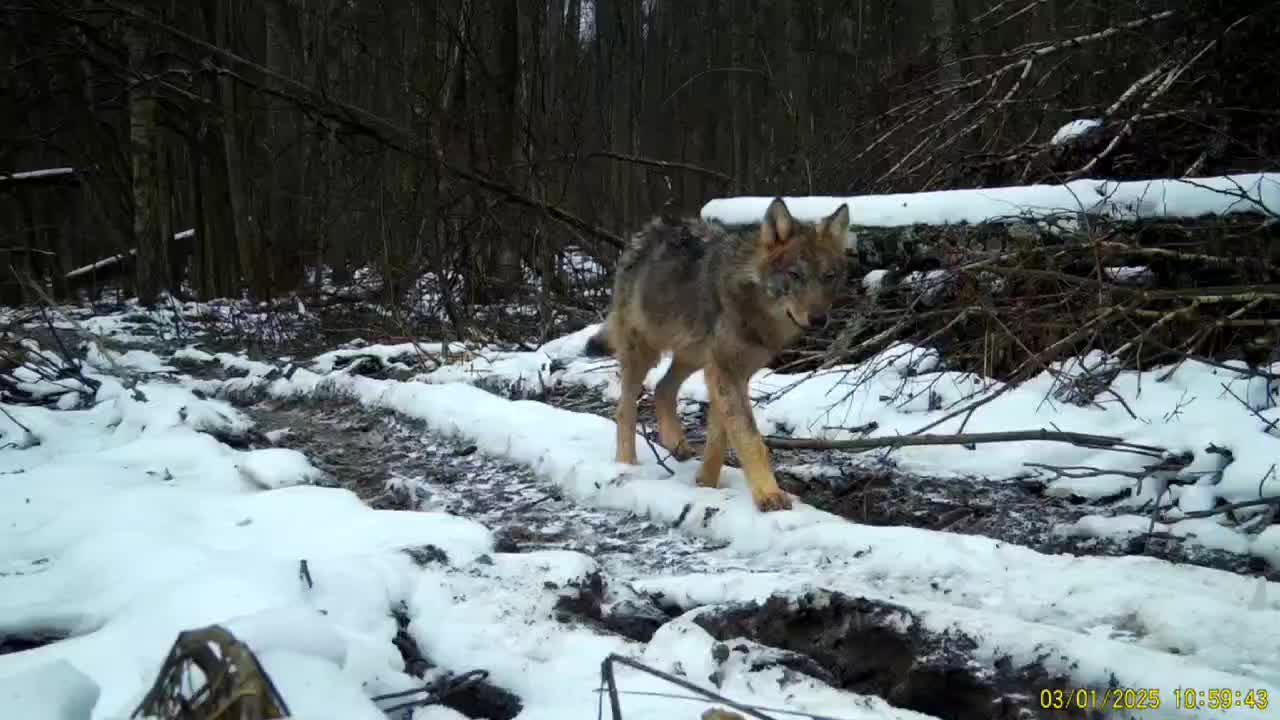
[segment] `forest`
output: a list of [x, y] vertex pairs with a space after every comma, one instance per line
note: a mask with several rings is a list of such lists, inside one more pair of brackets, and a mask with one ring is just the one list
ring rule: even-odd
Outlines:
[[[0, 229], [10, 261], [3, 288], [10, 303], [29, 297], [32, 277], [58, 296], [126, 273], [144, 303], [167, 291], [198, 298], [251, 296], [262, 301], [319, 286], [322, 265], [342, 284], [356, 267], [376, 267], [392, 303], [424, 273], [443, 280], [460, 305], [499, 300], [534, 272], [547, 292], [573, 293], [559, 261], [568, 247], [610, 266], [623, 237], [654, 213], [693, 214], [710, 198], [740, 195], [844, 195], [1058, 182], [1079, 178], [1189, 177], [1274, 168], [1280, 142], [1275, 87], [1280, 51], [1273, 39], [1280, 3], [1227, 0], [815, 0], [808, 2], [665, 0], [145, 1], [3, 0], [0, 18], [0, 144]], [[1081, 118], [1098, 120], [1096, 129], [1068, 145], [1049, 142], [1060, 125]], [[66, 273], [117, 257], [92, 272]]]

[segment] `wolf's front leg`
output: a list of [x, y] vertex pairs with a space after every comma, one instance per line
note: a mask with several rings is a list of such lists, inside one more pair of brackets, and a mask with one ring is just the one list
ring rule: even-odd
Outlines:
[[755, 504], [763, 512], [792, 508], [790, 498], [779, 487], [770, 466], [768, 451], [754, 421], [747, 388], [747, 378], [737, 378], [721, 369], [707, 366], [708, 386], [713, 404], [718, 401], [722, 408], [725, 433], [737, 453], [748, 481]]

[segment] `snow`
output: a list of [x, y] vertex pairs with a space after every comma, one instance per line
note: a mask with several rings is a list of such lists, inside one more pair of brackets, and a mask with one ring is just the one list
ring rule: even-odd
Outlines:
[[173, 367], [162, 362], [152, 353], [141, 350], [131, 350], [121, 353], [103, 348], [94, 341], [87, 344], [86, 362], [96, 369], [103, 371], [110, 371], [113, 367], [144, 373], [163, 373], [175, 371]]
[[[714, 638], [693, 621], [702, 610], [693, 610], [662, 626], [648, 644], [641, 660], [652, 667], [673, 674], [683, 674], [700, 686], [732, 698], [755, 695], [754, 704], [763, 705], [775, 712], [783, 708], [788, 714], [799, 713], [856, 720], [875, 718], [897, 718], [901, 720], [914, 720], [929, 717], [919, 713], [895, 708], [876, 696], [852, 701], [848, 693], [840, 692], [806, 677], [797, 684], [783, 667], [775, 666], [759, 672], [750, 669], [762, 654], [753, 642], [733, 642], [734, 646], [747, 645], [747, 652], [732, 652], [724, 663], [717, 662], [713, 655]], [[717, 685], [705, 679], [717, 674], [722, 678]]]
[[[1127, 442], [1193, 454], [1193, 461], [1175, 477], [1149, 477], [1139, 492], [1130, 474], [1155, 461], [1148, 456], [1082, 448], [1066, 443], [1047, 441], [987, 444], [973, 450], [957, 444], [898, 448], [892, 458], [901, 470], [941, 477], [1006, 477], [1016, 474], [1047, 476], [1048, 494], [1096, 499], [1127, 495], [1136, 507], [1162, 496], [1171, 519], [1224, 504], [1280, 494], [1280, 476], [1270, 468], [1280, 454], [1280, 437], [1266, 430], [1266, 423], [1280, 417], [1280, 385], [1239, 370], [1186, 361], [1164, 383], [1153, 380], [1166, 369], [1119, 373], [1110, 386], [1126, 402], [1122, 404], [1103, 394], [1096, 405], [1081, 406], [1054, 400], [1064, 379], [1105, 368], [1113, 361], [1096, 353], [1085, 362], [1065, 361], [1000, 396], [977, 412], [966, 431], [1001, 432], [1042, 429], [1116, 436]], [[616, 362], [578, 357], [586, 341], [599, 327], [590, 326], [532, 351], [478, 354], [419, 376], [409, 383], [373, 380], [341, 372], [316, 372], [332, 365], [322, 361], [285, 379], [259, 378], [253, 383], [280, 398], [322, 391], [353, 395], [365, 403], [424, 419], [448, 432], [484, 436], [496, 431], [499, 439], [490, 444], [498, 453], [522, 452], [521, 460], [537, 466], [571, 464], [571, 452], [544, 459], [544, 443], [536, 428], [565, 426], [565, 441], [595, 454], [610, 446], [608, 419], [569, 413], [565, 419], [535, 402], [509, 409], [506, 400], [463, 386], [466, 382], [505, 389], [510, 396], [527, 397], [534, 391], [568, 384], [599, 388], [610, 399], [618, 397]], [[1001, 382], [945, 368], [936, 352], [900, 343], [859, 365], [839, 366], [814, 375], [759, 372], [751, 381], [757, 421], [765, 435], [784, 433], [835, 440], [865, 436], [863, 428], [874, 422], [876, 436], [914, 434], [968, 403], [1003, 389]], [[1198, 522], [1185, 534], [1206, 547], [1238, 547], [1249, 538], [1227, 540]], [[1054, 478], [1027, 463], [1056, 466], [1091, 466], [1104, 470], [1086, 478]], [[707, 392], [699, 371], [680, 390], [681, 403], [706, 402]], [[579, 468], [571, 484], [577, 488], [608, 481], [616, 472], [592, 475]], [[955, 417], [928, 431], [939, 435], [959, 431], [964, 417]], [[645, 384], [651, 391], [670, 363], [665, 359], [647, 375]], [[395, 356], [390, 347], [368, 346], [360, 353]], [[501, 419], [510, 412], [531, 412], [524, 423]], [[1245, 518], [1265, 511], [1260, 507], [1238, 511]], [[1231, 462], [1209, 446], [1231, 450]], [[466, 415], [453, 412], [454, 404], [466, 408]], [[467, 415], [486, 417], [476, 424]]]
[[877, 269], [869, 272], [863, 277], [862, 284], [863, 288], [867, 295], [873, 297], [879, 294], [883, 291], [885, 283], [889, 275], [889, 271], [884, 269]]
[[[462, 564], [492, 550], [490, 532], [469, 520], [436, 513], [372, 511], [347, 490], [286, 486], [305, 481], [309, 464], [292, 450], [236, 452], [199, 431], [243, 432], [249, 421], [223, 401], [203, 400], [174, 385], [139, 384], [144, 401], [134, 399], [119, 383], [105, 383], [97, 405], [88, 410], [58, 411], [29, 407], [5, 408], [43, 441], [30, 449], [0, 455], [0, 635], [42, 632], [71, 637], [25, 652], [0, 655], [0, 717], [105, 717], [127, 716], [153, 680], [158, 665], [179, 631], [220, 622], [244, 633], [300, 717], [382, 717], [367, 694], [413, 686], [390, 640], [396, 629], [387, 612], [406, 593], [417, 568], [399, 549], [432, 543]], [[241, 478], [245, 467], [278, 490], [257, 491]], [[15, 712], [37, 694], [46, 716]], [[299, 560], [306, 559], [314, 587], [299, 581]], [[5, 418], [5, 436], [17, 429]]]
[[[521, 718], [563, 718], [594, 706], [600, 658], [611, 652], [638, 654], [669, 667], [663, 644], [648, 646], [559, 621], [553, 609], [563, 587], [583, 583], [597, 567], [592, 559], [571, 551], [494, 554], [491, 533], [472, 521], [443, 514], [370, 510], [348, 491], [302, 485], [315, 470], [301, 453], [286, 448], [236, 452], [200, 431], [243, 433], [250, 421], [225, 402], [198, 398], [179, 386], [146, 381], [135, 386], [140, 400], [119, 381], [94, 373], [104, 384], [95, 406], [74, 412], [15, 406], [5, 408], [43, 441], [27, 450], [0, 455], [0, 636], [42, 633], [68, 637], [33, 649], [0, 656], [0, 717], [123, 718], [139, 703], [178, 632], [219, 623], [254, 650], [296, 718], [384, 718], [371, 696], [415, 687], [391, 641], [397, 626], [388, 611], [403, 606], [411, 619], [409, 630], [433, 662], [459, 670], [484, 667], [495, 682], [518, 693], [526, 709]], [[782, 701], [779, 690], [767, 690], [778, 670], [758, 672], [745, 665], [727, 669], [726, 686], [747, 702]], [[816, 688], [811, 703], [881, 708], [855, 716], [880, 719], [922, 717], [807, 681]], [[682, 701], [660, 698], [628, 698], [628, 717], [666, 718]], [[431, 544], [446, 553], [449, 562], [419, 566], [400, 550]], [[660, 684], [620, 672], [627, 689], [665, 689]], [[187, 348], [183, 356], [212, 363], [227, 359]], [[413, 385], [426, 390], [481, 392], [470, 387]], [[414, 717], [449, 718], [451, 713], [435, 708]], [[308, 582], [300, 577], [300, 560], [306, 560]]]
[[99, 695], [99, 689], [96, 684], [67, 661], [59, 659], [45, 663], [7, 677], [0, 677], [0, 708], [6, 709], [6, 717], [19, 718], [26, 720], [72, 720], [89, 717]]
[[323, 479], [323, 474], [313, 466], [304, 454], [296, 450], [285, 448], [267, 448], [250, 451], [244, 454], [238, 466], [239, 470], [246, 480], [263, 489], [274, 489], [302, 484], [311, 484]]
[[[793, 216], [802, 221], [815, 221], [828, 215], [843, 203], [849, 203], [852, 227], [894, 227], [924, 224], [935, 225], [1040, 219], [1061, 216], [1074, 217], [1082, 213], [1120, 220], [1178, 217], [1186, 218], [1254, 212], [1280, 213], [1280, 173], [1253, 173], [1218, 177], [1124, 181], [1081, 179], [1060, 185], [1036, 185], [845, 197], [784, 197]], [[713, 199], [702, 207], [701, 217], [729, 224], [758, 224], [773, 197], [743, 197]]]
[[1143, 266], [1119, 266], [1104, 268], [1104, 272], [1108, 279], [1114, 282], [1125, 284], [1145, 284], [1151, 280], [1153, 274], [1149, 267]]
[[[765, 649], [746, 643], [723, 661], [712, 658], [713, 639], [693, 621], [718, 604], [831, 591], [899, 604], [931, 632], [959, 632], [975, 639], [978, 662], [1041, 663], [1075, 683], [1160, 688], [1166, 696], [1179, 686], [1280, 689], [1280, 648], [1273, 639], [1280, 612], [1280, 583], [1143, 557], [1081, 557], [1047, 554], [980, 536], [855, 524], [797, 501], [792, 511], [763, 514], [754, 509], [741, 471], [725, 467], [721, 490], [695, 486], [696, 461], [664, 460], [672, 475], [646, 450], [637, 468], [612, 463], [615, 427], [609, 419], [491, 393], [481, 387], [582, 385], [617, 396], [616, 363], [579, 356], [595, 325], [523, 353], [468, 346], [418, 345], [440, 365], [407, 381], [361, 376], [346, 363], [359, 355], [417, 371], [417, 350], [408, 345], [346, 347], [285, 366], [187, 344], [169, 357], [86, 344], [86, 376], [103, 383], [84, 410], [5, 405], [3, 441], [35, 438], [0, 455], [0, 636], [47, 633], [66, 639], [0, 657], [0, 717], [123, 718], [137, 705], [178, 632], [219, 622], [253, 649], [297, 717], [384, 718], [372, 696], [417, 686], [391, 641], [398, 629], [391, 610], [405, 611], [409, 633], [432, 663], [456, 673], [481, 668], [524, 703], [520, 720], [578, 717], [596, 708], [600, 661], [611, 652], [629, 655], [746, 703], [855, 720], [925, 717], [758, 662]], [[361, 406], [419, 420], [434, 434], [468, 440], [484, 453], [527, 466], [580, 506], [643, 517], [673, 533], [715, 541], [710, 571], [625, 577], [628, 592], [658, 593], [685, 610], [645, 644], [558, 617], [557, 602], [602, 570], [593, 558], [565, 549], [500, 554], [488, 528], [446, 513], [372, 510], [347, 490], [321, 486], [328, 480], [305, 454], [285, 447], [237, 451], [214, 438], [248, 434], [254, 423], [226, 401], [193, 395], [196, 387], [215, 393], [252, 389], [279, 400], [347, 398]], [[1130, 492], [1128, 513], [1086, 516], [1057, 532], [1078, 537], [1133, 537], [1147, 533], [1151, 514], [1140, 503], [1160, 496], [1168, 507], [1156, 529], [1213, 548], [1280, 561], [1280, 526], [1250, 535], [1215, 518], [1184, 517], [1218, 504], [1280, 493], [1280, 479], [1266, 471], [1280, 454], [1280, 440], [1265, 428], [1279, 413], [1276, 385], [1238, 370], [1185, 361], [1164, 383], [1153, 380], [1168, 368], [1120, 373], [1111, 384], [1135, 415], [1112, 401], [1083, 407], [1054, 400], [1060, 381], [1113, 363], [1100, 354], [1053, 368], [986, 405], [969, 420], [968, 431], [1053, 429], [1113, 435], [1195, 456], [1178, 475], [1148, 479], [1140, 494], [1124, 475], [1050, 482], [1050, 490], [1099, 497]], [[1002, 384], [950, 369], [934, 350], [901, 344], [859, 364], [810, 375], [760, 372], [750, 385], [763, 431], [839, 439], [862, 435], [850, 429], [875, 421], [877, 435], [910, 434]], [[905, 447], [890, 456], [904, 470], [943, 477], [1030, 474], [1025, 462], [1135, 470], [1150, 459], [1048, 441], [962, 446]], [[703, 707], [668, 698], [628, 694], [625, 715], [643, 720], [694, 714]], [[671, 691], [669, 684], [621, 667], [617, 679], [625, 691]], [[216, 364], [242, 376], [198, 381], [173, 368]], [[415, 562], [404, 550], [428, 545], [443, 551], [448, 562]], [[706, 401], [700, 372], [680, 392], [684, 403]], [[29, 365], [10, 374], [57, 395]], [[438, 707], [414, 711], [413, 718], [446, 720], [458, 714]], [[822, 465], [804, 465], [797, 472], [836, 481]], [[1211, 444], [1232, 450], [1234, 460], [1204, 450]], [[928, 432], [956, 432], [959, 417]], [[1166, 704], [1167, 718], [1195, 718]], [[651, 389], [666, 367], [659, 366], [645, 380]]]
[[[838, 717], [854, 720], [912, 720], [926, 716], [892, 708], [882, 701], [824, 687], [810, 680], [802, 687], [779, 682], [780, 669], [752, 670], [752, 663], [741, 661], [719, 668], [724, 678], [719, 688], [709, 682], [712, 639], [689, 622], [678, 620], [661, 629], [649, 643], [643, 645], [617, 636], [598, 634], [583, 626], [563, 624], [554, 618], [553, 609], [561, 588], [581, 581], [596, 568], [592, 560], [574, 552], [544, 551], [494, 556], [492, 565], [480, 564], [469, 572], [431, 569], [416, 587], [408, 605], [415, 619], [408, 629], [427, 655], [450, 667], [483, 667], [490, 671], [490, 680], [520, 696], [525, 706], [519, 720], [554, 720], [585, 715], [596, 707], [601, 660], [611, 653], [630, 655], [661, 669], [672, 670], [679, 664], [688, 680], [743, 702], [812, 711], [841, 708]], [[694, 714], [696, 706], [674, 699], [627, 694], [624, 705], [626, 717], [661, 719]], [[635, 670], [618, 666], [616, 677], [621, 690], [631, 692], [672, 692], [672, 686]]]
[[323, 373], [332, 372], [338, 365], [359, 357], [376, 357], [386, 366], [408, 371], [414, 369], [421, 358], [429, 360], [446, 352], [455, 354], [467, 352], [468, 347], [462, 343], [403, 343], [392, 345], [366, 346], [358, 343], [356, 347], [341, 348], [321, 354], [312, 360], [311, 366], [315, 371]]
[[1102, 126], [1102, 122], [1097, 119], [1074, 119], [1065, 124], [1058, 129], [1050, 140], [1050, 145], [1060, 145], [1085, 135], [1097, 128]]
[[[674, 526], [682, 516], [702, 520], [681, 523], [679, 530], [728, 543], [733, 550], [782, 560], [781, 556], [810, 558], [810, 571], [799, 581], [793, 572], [785, 578], [785, 586], [834, 585], [858, 593], [879, 592], [898, 601], [908, 598], [926, 608], [942, 602], [970, 623], [989, 623], [983, 611], [994, 608], [1027, 626], [1022, 630], [1038, 642], [1059, 642], [1072, 633], [1132, 613], [1149, 631], [1142, 646], [1157, 649], [1178, 648], [1180, 675], [1169, 675], [1169, 664], [1136, 664], [1131, 683], [1171, 688], [1171, 676], [1223, 683], [1227, 673], [1241, 673], [1266, 684], [1280, 681], [1280, 648], [1264, 638], [1267, 623], [1280, 619], [1280, 597], [1274, 594], [1263, 612], [1241, 613], [1254, 591], [1253, 583], [1235, 575], [1141, 558], [1078, 558], [1040, 553], [981, 537], [950, 536], [909, 528], [860, 526], [798, 503], [794, 512], [759, 514], [751, 504], [741, 472], [726, 468], [727, 487], [715, 491], [693, 485], [697, 461], [667, 463], [676, 473], [668, 478], [653, 457], [642, 453], [640, 468], [623, 468], [611, 462], [613, 425], [609, 420], [524, 400], [510, 401], [462, 384], [431, 384], [299, 371], [290, 379], [275, 379], [266, 385], [271, 396], [348, 395], [364, 405], [420, 419], [437, 432], [469, 439], [485, 451], [534, 467], [582, 504], [632, 512]], [[1236, 446], [1239, 458], [1222, 472], [1219, 494], [1256, 493], [1259, 476], [1251, 470], [1277, 456], [1276, 438], [1224, 421], [1224, 415], [1250, 416], [1225, 404], [1206, 408], [1209, 420], [1193, 424], [1194, 450], [1213, 440]], [[914, 466], [933, 469], [959, 465], [954, 471], [1015, 468], [1029, 454], [1044, 462], [1078, 460], [1081, 449], [1054, 443], [1013, 443], [978, 453], [957, 448], [911, 448]], [[808, 381], [761, 410], [763, 425], [785, 418], [800, 427], [837, 376], [825, 375]], [[922, 408], [902, 410], [873, 400], [880, 389], [872, 387], [842, 408], [850, 413], [872, 409], [884, 423], [927, 422], [932, 415]], [[1053, 423], [1087, 423], [1091, 431], [1106, 430], [1118, 413], [1058, 405]], [[1037, 427], [1035, 409], [1045, 388], [1032, 387], [1030, 398], [1013, 391], [1004, 423]], [[1186, 441], [1188, 427], [1135, 423], [1129, 428], [1132, 441]], [[1096, 649], [1072, 642], [1058, 649], [1081, 662], [1098, 653]], [[1232, 382], [1230, 377], [1205, 378], [1184, 369], [1173, 376], [1189, 382]], [[1148, 383], [1143, 396], [1162, 406], [1169, 392]], [[1122, 661], [1119, 645], [1105, 658], [1092, 658], [1099, 666]], [[827, 568], [813, 573], [812, 558], [822, 558]], [[1198, 619], [1192, 627], [1177, 619], [1190, 613]], [[869, 418], [866, 414], [841, 420], [851, 425]], [[1222, 627], [1230, 626], [1232, 641], [1224, 644]], [[755, 386], [781, 384], [761, 377]], [[1209, 394], [1198, 402], [1223, 402]], [[910, 377], [894, 377], [893, 383], [911, 382]], [[1122, 455], [1111, 464], [1125, 466]]]
[[[1173, 490], [1175, 504], [1187, 513], [1209, 509], [1217, 501], [1236, 502], [1280, 493], [1280, 477], [1268, 470], [1280, 453], [1280, 438], [1265, 430], [1265, 424], [1280, 417], [1280, 384], [1250, 375], [1242, 365], [1238, 371], [1187, 360], [1164, 383], [1152, 380], [1166, 369], [1120, 373], [1111, 384], [1136, 416], [1103, 394], [1098, 405], [1082, 407], [1052, 400], [1063, 376], [1105, 367], [1111, 360], [1097, 356], [1085, 364], [1062, 362], [984, 406], [966, 430], [989, 432], [1046, 429], [1118, 436], [1129, 442], [1195, 453], [1195, 459], [1176, 480], [1195, 487]], [[760, 372], [751, 380], [757, 420], [765, 434], [785, 432], [835, 440], [863, 436], [840, 428], [859, 428], [876, 422], [879, 437], [914, 433], [967, 403], [1001, 389], [1001, 383], [971, 374], [946, 370], [935, 352], [900, 343], [859, 365], [838, 367], [813, 375]], [[895, 461], [904, 470], [932, 475], [1005, 477], [1023, 471], [1027, 462], [1054, 465], [1089, 465], [1122, 472], [1140, 470], [1151, 458], [1097, 450], [1085, 450], [1066, 443], [1024, 442], [985, 445], [975, 451], [959, 446], [910, 446], [894, 452]], [[511, 381], [546, 385], [576, 384], [600, 388], [608, 398], [618, 397], [616, 362], [573, 357], [599, 326], [591, 326], [532, 351], [487, 358], [481, 374], [474, 361], [442, 368], [422, 378], [430, 382], [456, 382], [500, 375]], [[1049, 493], [1096, 498], [1121, 494], [1133, 488], [1132, 478], [1106, 473], [1092, 479], [1051, 481]], [[707, 394], [699, 371], [680, 389], [683, 402], [706, 402]], [[955, 418], [929, 431], [939, 434], [958, 431], [964, 418]], [[645, 379], [651, 391], [669, 363], [664, 359]], [[1211, 445], [1232, 450], [1235, 459], [1227, 465], [1222, 455], [1205, 451]], [[1162, 490], [1158, 482], [1148, 482], [1148, 491]], [[417, 387], [397, 388], [394, 392], [419, 392]], [[318, 375], [303, 382], [319, 383]], [[1246, 409], [1235, 397], [1248, 401]]]

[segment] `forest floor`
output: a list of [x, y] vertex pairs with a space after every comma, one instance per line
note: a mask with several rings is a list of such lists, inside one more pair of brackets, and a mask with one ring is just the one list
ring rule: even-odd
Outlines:
[[[1273, 641], [1280, 610], [1280, 529], [1258, 521], [1195, 518], [1153, 523], [1122, 463], [1109, 481], [1061, 481], [1030, 472], [1024, 462], [1093, 466], [1100, 452], [1036, 442], [998, 451], [916, 448], [858, 454], [832, 450], [775, 450], [778, 480], [798, 501], [794, 510], [761, 515], [751, 503], [741, 473], [730, 468], [720, 491], [695, 487], [696, 460], [678, 463], [650, 445], [637, 469], [612, 464], [614, 375], [610, 363], [580, 358], [584, 332], [549, 332], [550, 342], [505, 349], [404, 342], [371, 343], [275, 319], [272, 344], [233, 336], [208, 308], [165, 312], [62, 309], [61, 342], [39, 321], [21, 325], [29, 347], [5, 375], [31, 402], [6, 402], [0, 512], [0, 709], [56, 695], [62, 706], [92, 708], [92, 717], [126, 717], [146, 693], [177, 631], [222, 622], [253, 648], [297, 717], [378, 717], [397, 700], [373, 700], [448, 673], [486, 670], [487, 682], [412, 717], [581, 717], [598, 708], [601, 661], [616, 652], [763, 711], [835, 718], [1200, 717], [1178, 688], [1231, 688], [1241, 696], [1225, 716], [1259, 717], [1280, 686], [1280, 650]], [[628, 718], [687, 716], [724, 705], [635, 670], [618, 668], [621, 707]], [[805, 434], [834, 413], [812, 388], [776, 392], [790, 378], [762, 377], [758, 420], [767, 431]], [[843, 402], [842, 428], [858, 425], [871, 413], [885, 433], [899, 420], [924, 425], [932, 416], [865, 384]], [[1118, 426], [1111, 412], [1058, 407], [1036, 424], [1150, 442], [1149, 422]], [[706, 396], [696, 375], [682, 392], [681, 409], [691, 441], [701, 442]], [[1035, 388], [970, 429], [998, 431], [1029, 416]], [[1160, 431], [1167, 446], [1213, 442], [1201, 424]], [[1166, 415], [1167, 398], [1153, 391], [1129, 404], [1143, 420]], [[1256, 418], [1225, 403], [1207, 408], [1226, 432]], [[83, 370], [68, 372], [61, 348], [85, 361]], [[1221, 374], [1204, 380], [1188, 370], [1187, 384], [1233, 382]], [[652, 406], [644, 400], [641, 426], [653, 429]], [[1179, 490], [1186, 513], [1197, 495]]]

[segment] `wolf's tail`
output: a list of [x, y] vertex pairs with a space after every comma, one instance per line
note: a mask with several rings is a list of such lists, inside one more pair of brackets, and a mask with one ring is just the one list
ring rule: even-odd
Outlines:
[[590, 338], [589, 338], [585, 345], [583, 354], [587, 357], [608, 357], [613, 355], [613, 350], [609, 342], [608, 322], [600, 326], [600, 330]]

